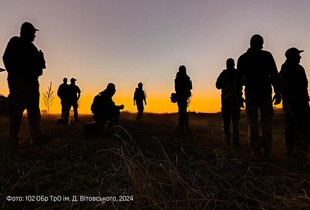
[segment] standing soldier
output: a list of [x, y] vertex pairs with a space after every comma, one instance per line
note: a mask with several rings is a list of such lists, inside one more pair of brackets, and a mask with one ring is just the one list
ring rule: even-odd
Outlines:
[[61, 117], [64, 119], [68, 119], [69, 117], [69, 111], [70, 107], [69, 100], [69, 87], [67, 83], [67, 78], [65, 78], [64, 77], [63, 82], [59, 87], [57, 93], [57, 94], [61, 100], [62, 110]]
[[222, 90], [221, 98], [222, 108], [222, 115], [224, 122], [224, 127], [225, 141], [229, 144], [231, 140], [230, 127], [230, 123], [232, 120], [233, 130], [233, 143], [238, 146], [239, 142], [239, 128], [240, 110], [240, 106], [243, 107], [242, 93], [241, 89], [237, 84], [237, 72], [235, 68], [235, 64], [233, 59], [229, 58], [226, 62], [227, 69], [223, 70], [223, 71], [219, 76], [216, 82], [216, 88]]
[[76, 79], [72, 78], [71, 77], [69, 88], [69, 104], [70, 102], [69, 109], [69, 113], [72, 105], [74, 110], [74, 115], [75, 121], [78, 121], [78, 101], [80, 97], [81, 93], [81, 92], [80, 88], [76, 85], [75, 84]]
[[[252, 151], [252, 155], [255, 157], [260, 154], [261, 143], [264, 150], [264, 156], [269, 158], [272, 147], [272, 120], [274, 112], [272, 101], [275, 101], [275, 105], [281, 103], [281, 86], [279, 76], [275, 62], [271, 53], [267, 51], [262, 50], [263, 46], [263, 37], [257, 34], [252, 36], [250, 43], [250, 48], [244, 54], [239, 57], [237, 65], [238, 77], [245, 82], [246, 111], [250, 132], [250, 144]], [[262, 126], [262, 143], [260, 142], [260, 138], [258, 130], [258, 111], [260, 111]], [[274, 90], [275, 94], [272, 100], [272, 85]]]
[[36, 36], [35, 34], [38, 30], [30, 22], [26, 22], [21, 25], [20, 37], [14, 36], [16, 37], [11, 38], [5, 50], [3, 57], [3, 61], [8, 72], [8, 84], [10, 93], [9, 96], [9, 139], [11, 144], [19, 144], [19, 135], [23, 113], [26, 108], [27, 111], [31, 135], [33, 139], [33, 143], [38, 145], [46, 143], [50, 140], [42, 134], [41, 123], [41, 117], [39, 105], [39, 86], [38, 77], [42, 75], [42, 70], [46, 68], [43, 52], [38, 50], [33, 43]]
[[310, 116], [308, 88], [308, 82], [304, 68], [299, 64], [301, 58], [300, 54], [304, 50], [299, 50], [295, 48], [291, 48], [286, 51], [285, 55], [287, 59], [281, 68], [280, 75], [283, 93], [283, 108], [285, 119], [285, 142], [287, 154], [288, 159], [292, 158], [294, 154], [303, 161], [306, 161], [306, 156], [308, 152], [309, 148], [310, 135], [309, 130], [310, 122], [309, 124]]
[[145, 94], [143, 90], [143, 84], [140, 82], [134, 93], [134, 105], [137, 105], [138, 114], [136, 119], [139, 120], [142, 118], [144, 109], [144, 103], [145, 105], [147, 104]]
[[179, 67], [179, 70], [176, 75], [175, 82], [175, 89], [177, 97], [177, 103], [178, 107], [179, 119], [178, 127], [181, 134], [185, 134], [185, 127], [190, 132], [189, 125], [187, 111], [188, 102], [191, 96], [192, 84], [192, 83], [189, 76], [187, 75], [186, 71], [186, 67], [183, 65]]

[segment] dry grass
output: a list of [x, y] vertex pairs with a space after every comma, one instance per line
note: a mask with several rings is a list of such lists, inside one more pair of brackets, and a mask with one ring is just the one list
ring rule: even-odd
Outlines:
[[[73, 123], [69, 125], [56, 125], [56, 117], [52, 116], [43, 120], [45, 130], [54, 140], [47, 145], [38, 148], [29, 144], [27, 123], [23, 123], [23, 130], [24, 144], [17, 148], [11, 147], [2, 139], [7, 138], [7, 121], [6, 117], [1, 117], [0, 144], [1, 144], [0, 201], [2, 209], [155, 209], [310, 209], [310, 191], [309, 164], [298, 167], [286, 163], [283, 153], [283, 134], [280, 114], [276, 114], [274, 130], [274, 149], [271, 160], [251, 160], [247, 140], [247, 128], [244, 115], [241, 120], [241, 147], [235, 147], [223, 143], [222, 121], [220, 115], [191, 114], [190, 121], [193, 131], [191, 135], [179, 136], [174, 132], [177, 119], [175, 114], [160, 115], [152, 114], [147, 114], [141, 122], [136, 121], [133, 114], [123, 113], [120, 125], [113, 129], [110, 136], [84, 137], [83, 132], [83, 122], [90, 120], [90, 116], [81, 117], [82, 121]], [[6, 202], [6, 196], [16, 196], [34, 195], [55, 196], [108, 196], [133, 195], [135, 201], [125, 202], [24, 202]]]

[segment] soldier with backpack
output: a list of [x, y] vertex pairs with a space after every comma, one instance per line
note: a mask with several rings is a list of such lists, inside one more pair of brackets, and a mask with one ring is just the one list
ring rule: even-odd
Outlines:
[[116, 91], [115, 86], [113, 83], [109, 83], [104, 91], [100, 92], [97, 96], [96, 95], [91, 106], [91, 110], [93, 114], [93, 117], [97, 124], [98, 123], [104, 123], [108, 121], [109, 123], [108, 130], [115, 124], [117, 124], [120, 116], [120, 110], [124, 109], [124, 105], [115, 105], [115, 104], [112, 98], [114, 95]]
[[184, 134], [185, 133], [185, 129], [188, 131], [190, 131], [188, 119], [187, 110], [188, 102], [191, 96], [192, 84], [192, 83], [189, 76], [187, 75], [186, 71], [186, 67], [183, 65], [179, 66], [179, 70], [176, 75], [175, 82], [175, 90], [176, 92], [178, 109], [179, 117], [178, 127], [180, 134]]

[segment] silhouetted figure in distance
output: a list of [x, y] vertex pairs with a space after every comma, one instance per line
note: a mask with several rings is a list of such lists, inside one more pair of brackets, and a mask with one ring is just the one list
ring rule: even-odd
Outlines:
[[179, 117], [179, 121], [178, 125], [179, 131], [182, 134], [186, 133], [185, 132], [185, 128], [188, 131], [190, 131], [189, 126], [187, 110], [188, 102], [191, 96], [192, 84], [192, 83], [189, 76], [187, 75], [186, 71], [186, 67], [182, 64], [179, 68], [179, 70], [176, 75], [175, 82], [175, 89], [177, 96], [177, 101]]
[[143, 90], [143, 84], [140, 82], [134, 93], [134, 105], [137, 105], [137, 109], [138, 111], [137, 118], [135, 119], [140, 120], [142, 118], [144, 109], [144, 105], [146, 105], [147, 104], [145, 94]]
[[[244, 80], [245, 85], [246, 111], [250, 132], [250, 144], [252, 151], [252, 156], [257, 157], [260, 153], [261, 143], [264, 150], [264, 156], [269, 158], [272, 147], [272, 120], [274, 112], [272, 101], [275, 101], [275, 105], [281, 103], [281, 86], [279, 76], [274, 58], [270, 52], [262, 50], [263, 46], [263, 37], [257, 34], [252, 36], [250, 43], [250, 47], [247, 52], [240, 56], [238, 60], [237, 67], [239, 81]], [[260, 142], [260, 138], [258, 130], [258, 111], [260, 111], [262, 126], [262, 142]], [[275, 94], [272, 100], [272, 85], [274, 90]]]
[[239, 142], [239, 129], [240, 109], [243, 105], [242, 91], [237, 82], [237, 72], [235, 68], [235, 63], [233, 59], [229, 58], [226, 62], [227, 69], [223, 70], [217, 79], [216, 84], [216, 88], [221, 90], [222, 115], [224, 122], [224, 128], [225, 140], [228, 144], [231, 140], [230, 127], [231, 120], [233, 127], [233, 143], [238, 146]]
[[42, 75], [43, 69], [46, 69], [44, 56], [42, 51], [39, 51], [33, 43], [36, 36], [35, 34], [38, 30], [30, 22], [24, 22], [21, 27], [20, 37], [14, 36], [16, 37], [11, 38], [5, 50], [3, 57], [3, 61], [7, 71], [8, 71], [9, 101], [9, 139], [11, 144], [19, 144], [19, 134], [24, 110], [27, 109], [27, 112], [31, 135], [34, 143], [39, 145], [47, 142], [51, 139], [42, 134], [41, 123], [41, 117], [39, 105], [39, 86], [38, 77]]
[[301, 158], [301, 160], [306, 161], [306, 156], [309, 150], [310, 134], [310, 112], [309, 103], [308, 86], [308, 82], [304, 68], [299, 64], [301, 58], [300, 53], [304, 51], [296, 48], [291, 48], [286, 51], [285, 55], [287, 59], [281, 68], [280, 75], [281, 82], [282, 86], [283, 110], [285, 118], [285, 142], [287, 155], [288, 159], [295, 156]]
[[112, 98], [114, 95], [116, 91], [115, 86], [113, 83], [109, 83], [104, 91], [100, 92], [97, 96], [95, 96], [94, 100], [91, 106], [91, 110], [94, 115], [93, 116], [93, 117], [96, 122], [96, 123], [100, 123], [102, 124], [108, 121], [109, 121], [108, 129], [107, 131], [108, 133], [110, 129], [113, 125], [117, 124], [120, 116], [120, 110], [124, 109], [124, 105], [115, 105], [115, 104]]
[[75, 84], [76, 79], [72, 78], [71, 77], [69, 88], [69, 110], [68, 114], [70, 112], [71, 106], [73, 107], [74, 111], [74, 115], [75, 121], [78, 121], [78, 101], [81, 95], [81, 91], [79, 87]]
[[70, 92], [69, 85], [67, 83], [67, 78], [65, 78], [64, 77], [63, 82], [59, 87], [57, 93], [57, 94], [61, 100], [62, 110], [61, 116], [63, 119], [67, 119], [69, 118], [70, 102], [69, 103]]

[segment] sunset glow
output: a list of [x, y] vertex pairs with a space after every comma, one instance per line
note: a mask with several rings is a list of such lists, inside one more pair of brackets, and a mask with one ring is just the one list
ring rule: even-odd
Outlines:
[[[134, 90], [139, 82], [143, 82], [148, 103], [144, 111], [158, 113], [177, 112], [177, 105], [170, 102], [170, 95], [174, 90], [174, 79], [180, 65], [185, 65], [193, 83], [193, 96], [188, 110], [198, 112], [219, 112], [221, 108], [220, 101], [220, 91], [215, 88], [215, 82], [218, 76], [225, 67], [226, 59], [231, 57], [237, 62], [238, 57], [248, 49], [250, 36], [259, 32], [265, 39], [264, 48], [272, 53], [279, 69], [285, 60], [284, 51], [293, 46], [303, 50], [301, 64], [306, 70], [307, 75], [310, 75], [310, 64], [309, 60], [310, 44], [308, 39], [310, 30], [307, 26], [310, 19], [310, 2], [306, 0], [289, 1], [285, 0], [237, 1], [173, 0], [133, 0], [129, 1], [113, 0], [64, 0], [42, 1], [28, 0], [26, 5], [17, 0], [1, 1], [0, 6], [3, 10], [0, 15], [1, 30], [0, 43], [2, 56], [10, 37], [19, 35], [20, 25], [27, 20], [40, 30], [36, 35], [34, 43], [45, 55], [47, 67], [40, 79], [40, 86], [41, 96], [52, 81], [55, 97], [51, 112], [60, 114], [60, 101], [56, 95], [57, 89], [64, 77], [77, 79], [76, 83], [82, 91], [79, 112], [86, 114], [90, 113], [90, 106], [95, 95], [104, 89], [109, 82], [115, 83], [117, 91], [114, 97], [115, 104], [125, 104], [125, 111], [136, 112], [132, 99]], [[2, 72], [0, 76], [0, 93], [7, 96], [8, 90], [6, 78], [8, 73]], [[42, 100], [41, 109], [46, 109]], [[4, 67], [1, 60], [0, 67]]]

